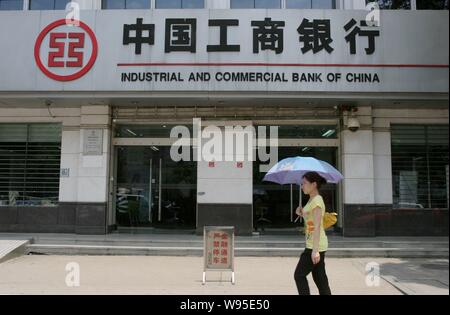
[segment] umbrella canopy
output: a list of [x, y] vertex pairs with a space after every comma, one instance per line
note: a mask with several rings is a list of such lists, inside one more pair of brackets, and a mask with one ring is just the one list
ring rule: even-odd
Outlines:
[[344, 178], [341, 173], [327, 162], [311, 157], [302, 157], [298, 156], [284, 159], [275, 164], [267, 173], [263, 179], [265, 181], [269, 181], [281, 184], [296, 184], [300, 185], [304, 174], [312, 171], [316, 172], [330, 183], [337, 183]]

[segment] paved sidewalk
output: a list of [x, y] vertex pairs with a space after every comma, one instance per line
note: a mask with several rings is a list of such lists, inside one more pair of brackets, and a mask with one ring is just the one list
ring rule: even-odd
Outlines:
[[[127, 256], [55, 256], [29, 255], [13, 259], [0, 264], [0, 294], [184, 294], [191, 295], [237, 294], [260, 295], [297, 294], [293, 275], [298, 259], [290, 257], [237, 257], [235, 261], [236, 271], [236, 285], [218, 280], [229, 280], [229, 273], [208, 272], [207, 279], [215, 282], [209, 282], [205, 285], [201, 285], [202, 269], [202, 257]], [[448, 259], [422, 259], [356, 258], [327, 258], [326, 264], [332, 293], [337, 295], [356, 294], [373, 295], [386, 294], [390, 295], [407, 294], [449, 294], [448, 283]], [[366, 286], [365, 265], [370, 262], [375, 262], [379, 264], [381, 272], [380, 286]], [[80, 267], [80, 287], [68, 287], [65, 282], [68, 272], [64, 269], [69, 262], [77, 262]], [[311, 279], [310, 283], [312, 294], [318, 293]]]

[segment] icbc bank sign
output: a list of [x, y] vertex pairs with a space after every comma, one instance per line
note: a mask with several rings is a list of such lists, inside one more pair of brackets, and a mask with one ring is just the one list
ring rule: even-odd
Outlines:
[[[180, 91], [281, 91], [394, 92], [448, 92], [448, 54], [445, 49], [436, 49], [436, 38], [448, 38], [448, 30], [441, 27], [442, 23], [448, 22], [448, 13], [425, 15], [420, 12], [391, 14], [385, 11], [376, 23], [369, 19], [366, 11], [324, 10], [235, 10], [173, 10], [169, 16], [148, 10], [139, 11], [140, 17], [132, 10], [99, 10], [90, 25], [100, 25], [95, 34], [87, 24], [77, 20], [59, 19], [44, 27], [32, 44], [36, 65], [44, 76], [60, 82], [72, 82], [95, 70], [96, 77], [108, 80], [93, 80], [89, 85], [67, 84], [63, 90], [75, 89], [81, 86], [91, 90]], [[3, 60], [10, 60], [3, 68], [14, 68], [13, 60], [20, 60], [22, 45], [17, 44], [16, 49], [7, 51], [0, 49], [0, 73]], [[10, 90], [14, 79], [18, 77], [16, 87], [24, 80], [17, 76], [16, 71], [4, 89]], [[102, 60], [94, 67], [98, 52], [97, 35], [102, 47]], [[60, 85], [50, 84], [44, 80], [38, 84], [47, 89], [61, 89]], [[9, 40], [4, 32], [0, 32], [0, 43]], [[9, 26], [2, 21], [0, 12], [0, 30]], [[421, 23], [413, 23], [420, 17], [427, 18]], [[448, 41], [443, 41], [443, 48], [448, 47]], [[410, 46], [419, 39], [421, 44]], [[30, 73], [23, 67], [24, 76]], [[388, 28], [394, 24], [399, 27]]]
[[45, 27], [36, 39], [34, 53], [36, 64], [45, 75], [50, 78], [59, 81], [70, 81], [75, 80], [81, 77], [89, 71], [95, 63], [98, 52], [98, 44], [94, 32], [84, 23], [80, 21], [62, 19], [54, 22]]

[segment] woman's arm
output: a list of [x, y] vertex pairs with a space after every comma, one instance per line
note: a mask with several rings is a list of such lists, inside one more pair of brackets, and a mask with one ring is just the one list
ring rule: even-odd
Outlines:
[[313, 243], [312, 260], [314, 264], [317, 264], [320, 260], [319, 248], [320, 240], [320, 227], [322, 220], [322, 209], [319, 207], [317, 207], [312, 210], [313, 212], [314, 231], [313, 232]]

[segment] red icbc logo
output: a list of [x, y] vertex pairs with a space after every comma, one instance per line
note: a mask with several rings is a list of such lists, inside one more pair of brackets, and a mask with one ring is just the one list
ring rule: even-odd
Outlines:
[[50, 78], [59, 81], [71, 81], [80, 78], [90, 70], [95, 62], [98, 51], [98, 44], [94, 33], [86, 24], [80, 21], [69, 21], [65, 19], [61, 19], [50, 24], [40, 33], [36, 41], [34, 49], [34, 54], [37, 65], [44, 74]]

